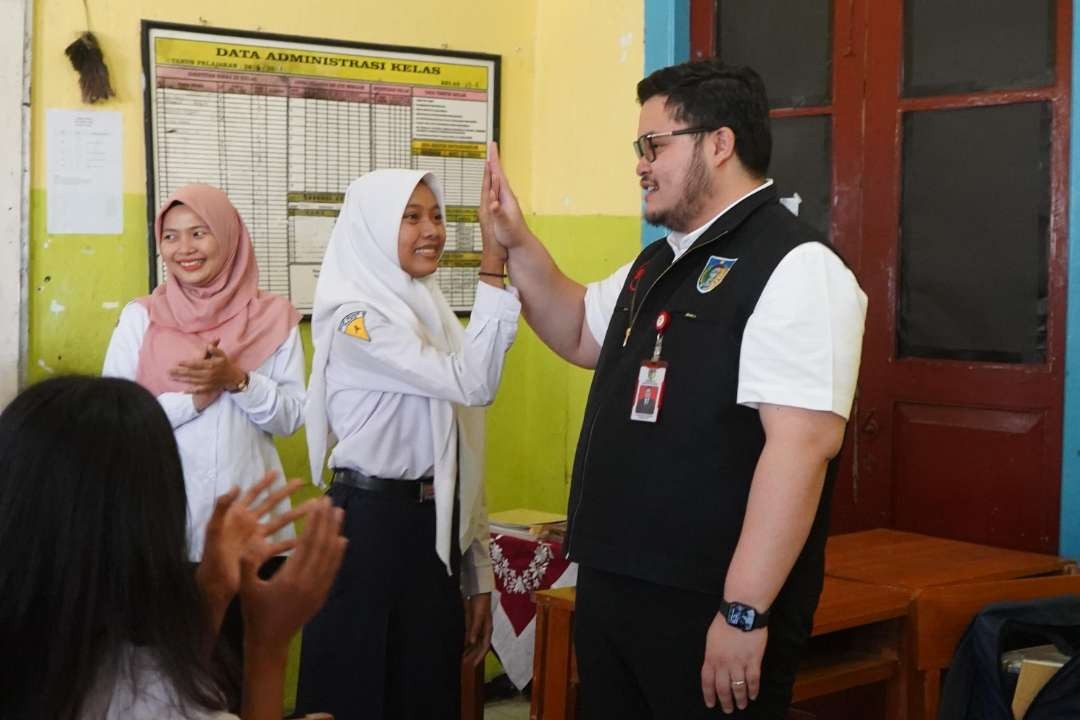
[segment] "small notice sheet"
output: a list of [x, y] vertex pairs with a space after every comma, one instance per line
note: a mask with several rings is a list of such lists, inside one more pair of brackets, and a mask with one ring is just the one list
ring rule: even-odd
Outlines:
[[49, 109], [46, 116], [47, 216], [47, 233], [52, 234], [119, 234], [123, 232], [122, 175], [122, 126], [120, 113], [108, 111], [82, 111]]

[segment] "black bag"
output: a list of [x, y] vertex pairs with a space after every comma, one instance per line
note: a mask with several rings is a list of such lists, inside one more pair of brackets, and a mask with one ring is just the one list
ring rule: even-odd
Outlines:
[[1023, 720], [1080, 720], [1080, 597], [1071, 595], [1030, 601], [998, 603], [986, 606], [972, 621], [960, 642], [944, 684], [937, 720], [1012, 720], [1011, 704], [1016, 678], [1001, 668], [1001, 654], [1010, 650], [1040, 645], [1052, 644], [1071, 658], [1046, 684], [1034, 698]]

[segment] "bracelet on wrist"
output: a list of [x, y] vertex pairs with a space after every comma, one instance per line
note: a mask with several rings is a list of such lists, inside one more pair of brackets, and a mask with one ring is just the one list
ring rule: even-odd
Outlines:
[[479, 271], [477, 275], [481, 276], [496, 277], [505, 279], [509, 276], [505, 273], [499, 273], [483, 271]]

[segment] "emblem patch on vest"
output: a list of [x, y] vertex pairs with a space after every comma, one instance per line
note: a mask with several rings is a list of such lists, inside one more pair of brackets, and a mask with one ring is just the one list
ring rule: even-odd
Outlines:
[[718, 256], [710, 256], [707, 261], [697, 281], [696, 287], [699, 293], [704, 294], [713, 290], [720, 285], [732, 267], [737, 262], [737, 258], [726, 258]]
[[343, 318], [339, 324], [339, 331], [345, 334], [370, 343], [370, 336], [366, 328], [364, 311], [357, 311], [348, 314]]

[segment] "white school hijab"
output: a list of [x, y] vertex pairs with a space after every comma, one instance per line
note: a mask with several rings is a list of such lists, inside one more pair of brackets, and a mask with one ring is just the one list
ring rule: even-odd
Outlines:
[[[398, 238], [403, 212], [414, 189], [422, 181], [430, 187], [446, 217], [441, 186], [434, 174], [404, 169], [386, 169], [369, 173], [351, 182], [328, 244], [317, 281], [311, 323], [314, 354], [305, 411], [307, 441], [313, 482], [320, 486], [330, 433], [326, 409], [325, 372], [330, 348], [349, 306], [361, 303], [373, 309], [399, 328], [410, 328], [424, 344], [450, 354], [462, 350], [463, 330], [432, 276], [415, 279], [402, 270], [398, 256]], [[432, 398], [429, 407], [435, 463], [436, 549], [449, 574], [452, 518], [455, 482], [460, 482], [459, 497], [461, 512], [459, 547], [465, 550], [473, 540], [470, 513], [481, 490], [484, 431], [483, 411]]]

